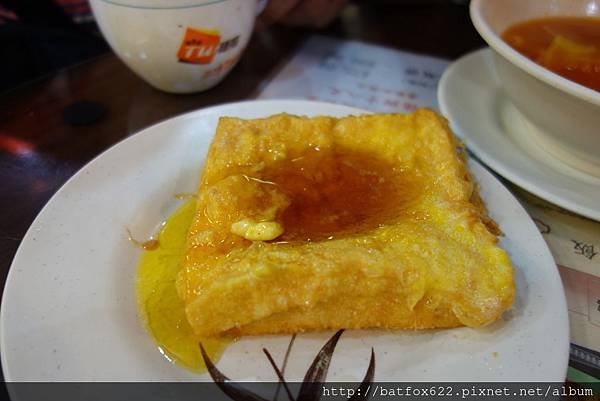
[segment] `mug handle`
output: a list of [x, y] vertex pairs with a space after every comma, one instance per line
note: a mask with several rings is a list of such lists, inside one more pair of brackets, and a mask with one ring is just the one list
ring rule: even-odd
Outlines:
[[268, 0], [258, 0], [257, 5], [256, 14], [257, 16], [263, 12], [268, 2]]

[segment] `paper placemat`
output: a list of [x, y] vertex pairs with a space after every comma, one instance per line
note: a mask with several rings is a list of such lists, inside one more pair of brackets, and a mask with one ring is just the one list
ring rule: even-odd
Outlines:
[[438, 82], [449, 61], [438, 58], [418, 55], [355, 41], [343, 41], [321, 36], [311, 36], [271, 82], [261, 92], [258, 98], [294, 98], [324, 101], [352, 106], [379, 112], [411, 112], [420, 107], [429, 107], [438, 110], [436, 91]]

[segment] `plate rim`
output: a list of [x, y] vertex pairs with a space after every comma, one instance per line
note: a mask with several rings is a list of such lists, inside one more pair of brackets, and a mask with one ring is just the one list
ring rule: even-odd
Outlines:
[[[508, 163], [504, 162], [503, 157], [486, 150], [475, 141], [469, 140], [476, 136], [470, 134], [461, 125], [449, 105], [450, 101], [449, 84], [455, 75], [474, 59], [481, 59], [481, 64], [487, 66], [486, 59], [492, 56], [493, 49], [486, 47], [466, 54], [453, 62], [445, 71], [440, 79], [437, 95], [441, 112], [450, 120], [453, 131], [459, 132], [467, 147], [486, 165], [509, 181], [548, 201], [570, 211], [592, 220], [600, 222], [600, 208], [596, 209], [586, 205], [582, 205], [575, 200], [569, 199], [546, 188], [534, 180], [523, 178], [521, 172], [517, 171]], [[510, 143], [511, 149], [516, 149], [522, 158], [526, 158], [526, 151], [506, 139], [505, 143]], [[532, 157], [529, 161], [541, 167], [555, 167], [550, 164], [542, 162]], [[495, 79], [493, 89], [500, 87]], [[557, 162], [557, 166], [562, 165]]]
[[[281, 108], [282, 103], [290, 106], [290, 113], [293, 113], [293, 107], [303, 105], [317, 108], [321, 105], [327, 107], [335, 106], [344, 108], [350, 114], [373, 114], [369, 111], [350, 106], [325, 102], [289, 99], [269, 99], [267, 100], [251, 100], [218, 104], [180, 114], [160, 121], [131, 134], [104, 150], [84, 165], [65, 182], [50, 198], [38, 213], [23, 237], [11, 262], [5, 285], [0, 307], [0, 358], [5, 381], [10, 382], [10, 373], [6, 358], [7, 343], [5, 333], [7, 328], [5, 311], [7, 307], [8, 288], [16, 275], [16, 266], [23, 250], [23, 244], [31, 239], [33, 228], [55, 201], [67, 188], [72, 181], [77, 179], [102, 158], [108, 152], [125, 142], [135, 140], [146, 131], [151, 131], [175, 119], [185, 119], [204, 114], [218, 113], [222, 110], [226, 111], [233, 108], [250, 104], [257, 105], [263, 105], [276, 104]], [[516, 199], [504, 184], [490, 173], [487, 167], [471, 157], [470, 162], [478, 166], [485, 174], [489, 174], [498, 187], [508, 192], [512, 197]], [[568, 366], [568, 345], [562, 362], [565, 374]], [[542, 239], [544, 246], [544, 251], [552, 261], [554, 261], [546, 242]], [[562, 291], [562, 303], [564, 307], [564, 315], [567, 316], [565, 295]], [[569, 329], [568, 317], [564, 322], [568, 336]], [[523, 207], [519, 204], [520, 208], [529, 216]], [[559, 277], [558, 283], [563, 287]], [[554, 272], [557, 277], [558, 272]]]

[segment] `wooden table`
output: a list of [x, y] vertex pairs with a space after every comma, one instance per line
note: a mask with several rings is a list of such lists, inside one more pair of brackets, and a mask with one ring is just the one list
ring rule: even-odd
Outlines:
[[[102, 56], [14, 90], [0, 95], [0, 279], [4, 284], [13, 257], [26, 231], [43, 206], [68, 178], [94, 157], [112, 145], [141, 129], [161, 120], [192, 110], [215, 104], [254, 98], [257, 88], [268, 80], [312, 31], [279, 27], [274, 27], [254, 36], [240, 63], [222, 84], [209, 91], [191, 95], [172, 95], [160, 92], [152, 88], [134, 74], [112, 54]], [[470, 51], [485, 45], [471, 25], [467, 7], [445, 3], [433, 5], [375, 6], [366, 1], [348, 6], [334, 25], [318, 33], [341, 38], [356, 39], [397, 48], [454, 59]], [[104, 116], [89, 125], [75, 126], [66, 123], [64, 118], [65, 108], [80, 101], [96, 102], [106, 109]]]

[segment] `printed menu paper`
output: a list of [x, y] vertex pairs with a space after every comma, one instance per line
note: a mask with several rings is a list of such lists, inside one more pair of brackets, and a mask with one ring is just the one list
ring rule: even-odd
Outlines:
[[258, 98], [290, 98], [316, 100], [348, 105], [378, 112], [410, 112], [419, 107], [430, 107], [438, 110], [436, 92], [437, 84], [444, 70], [450, 64], [447, 60], [400, 51], [355, 41], [343, 41], [320, 36], [311, 36], [260, 94]]

